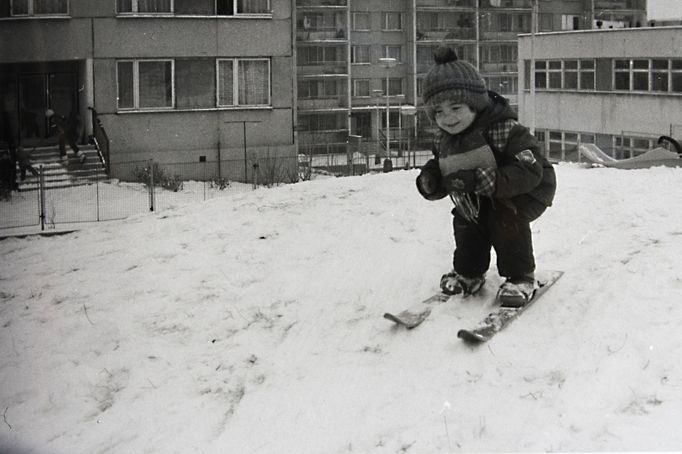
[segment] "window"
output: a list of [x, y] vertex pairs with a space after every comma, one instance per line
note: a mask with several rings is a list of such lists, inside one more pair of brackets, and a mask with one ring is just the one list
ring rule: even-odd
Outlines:
[[359, 12], [354, 12], [352, 18], [353, 30], [358, 31], [367, 31], [371, 30], [371, 19], [369, 13]]
[[68, 0], [4, 0], [0, 2], [0, 17], [30, 16], [51, 15], [66, 15], [69, 13], [68, 8]]
[[614, 75], [614, 89], [620, 91], [676, 92], [677, 93], [682, 92], [682, 61], [677, 59], [652, 58], [654, 59], [634, 59], [630, 60], [622, 59], [617, 59], [613, 61]]
[[595, 90], [595, 60], [580, 60], [579, 63], [580, 81], [579, 90]]
[[341, 83], [333, 79], [319, 79], [317, 80], [306, 80], [298, 82], [298, 95], [299, 99], [337, 99], [343, 87]]
[[298, 61], [301, 66], [312, 65], [321, 65], [340, 62], [346, 59], [340, 54], [344, 51], [335, 47], [317, 46], [307, 46], [299, 48], [298, 54]]
[[655, 59], [651, 61], [651, 90], [656, 91], [667, 92], [668, 88], [669, 60]]
[[117, 0], [117, 11], [120, 13], [171, 13], [171, 0]]
[[547, 87], [547, 61], [535, 61], [535, 88], [543, 89]]
[[351, 49], [351, 63], [356, 64], [371, 64], [370, 55], [370, 45], [354, 45]]
[[387, 93], [386, 84], [386, 80], [384, 77], [382, 80], [382, 90], [384, 94], [388, 93], [388, 96], [395, 96], [403, 94], [402, 79], [400, 78], [389, 78], [389, 90]]
[[649, 88], [649, 60], [632, 60], [632, 89], [636, 91], [647, 91]]
[[356, 97], [370, 97], [370, 79], [353, 79], [353, 90], [352, 95]]
[[118, 109], [152, 109], [173, 108], [173, 60], [136, 60], [134, 61], [118, 61]]
[[261, 106], [270, 104], [270, 61], [266, 59], [196, 59], [120, 60], [117, 64], [118, 110], [174, 109], [188, 109], [211, 108], [226, 106]]
[[383, 47], [383, 52], [382, 57], [389, 58], [395, 58], [399, 64], [402, 61], [401, 56], [401, 46], [392, 46], [388, 45]]
[[559, 59], [559, 61], [548, 61], [548, 88], [553, 89], [562, 89], [562, 63]]
[[117, 13], [162, 14], [169, 14], [173, 13], [181, 15], [216, 15], [223, 16], [246, 15], [256, 15], [271, 14], [271, 9], [270, 0], [117, 0]]
[[382, 12], [382, 30], [389, 31], [402, 30], [402, 14], [399, 12]]
[[262, 106], [270, 104], [270, 62], [266, 59], [218, 59], [218, 106]]
[[671, 59], [670, 62], [670, 88], [669, 86], [671, 92], [682, 92], [682, 60], [678, 59]]
[[578, 90], [578, 60], [567, 60], [563, 62], [564, 66], [564, 88], [567, 89]]
[[181, 109], [204, 108], [210, 108], [215, 106], [216, 95], [215, 88], [215, 59], [203, 58], [205, 59], [175, 59], [175, 78], [176, 108]]
[[630, 60], [614, 60], [614, 90], [630, 90]]

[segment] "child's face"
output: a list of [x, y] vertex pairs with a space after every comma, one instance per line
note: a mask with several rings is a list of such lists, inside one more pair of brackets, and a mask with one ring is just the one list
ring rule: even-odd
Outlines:
[[471, 125], [476, 117], [476, 112], [466, 104], [449, 101], [445, 100], [435, 106], [435, 120], [438, 126], [449, 134], [454, 135], [459, 134]]

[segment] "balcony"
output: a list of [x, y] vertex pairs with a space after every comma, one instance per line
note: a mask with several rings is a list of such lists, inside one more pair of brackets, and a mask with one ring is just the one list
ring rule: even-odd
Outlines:
[[327, 77], [331, 76], [348, 77], [347, 61], [327, 61], [325, 62], [319, 62], [315, 63], [311, 62], [307, 63], [301, 61], [297, 66], [297, 72], [299, 77], [309, 77], [322, 76]]
[[343, 27], [338, 29], [321, 29], [299, 30], [296, 31], [296, 42], [347, 42], [347, 35]]
[[338, 7], [347, 7], [347, 0], [296, 0], [296, 8], [315, 8]]
[[532, 4], [531, 0], [482, 0], [480, 5], [481, 9], [532, 9]]
[[518, 34], [526, 33], [530, 33], [530, 30], [524, 31], [525, 30], [511, 31], [490, 31], [482, 30], [479, 38], [483, 41], [517, 41]]
[[423, 41], [427, 42], [431, 41], [436, 42], [466, 40], [476, 40], [476, 33], [474, 28], [454, 28], [449, 30], [417, 30], [416, 37], [417, 35], [417, 41]]
[[476, 4], [476, 0], [416, 0], [416, 7], [418, 10], [422, 8], [429, 9], [441, 9], [464, 8], [475, 8]]
[[346, 96], [338, 95], [333, 97], [315, 98], [299, 98], [297, 101], [299, 111], [306, 111], [310, 112], [319, 111], [327, 111], [339, 109], [343, 109], [348, 107], [348, 100]]
[[594, 6], [596, 10], [637, 10], [646, 11], [646, 3], [642, 0], [595, 0]]

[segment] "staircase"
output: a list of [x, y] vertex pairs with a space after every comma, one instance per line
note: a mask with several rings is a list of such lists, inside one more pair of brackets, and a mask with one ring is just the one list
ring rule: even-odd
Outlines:
[[[104, 166], [94, 145], [81, 145], [78, 150], [86, 155], [86, 160], [82, 165], [74, 155], [71, 149], [67, 146], [67, 161], [61, 161], [58, 147], [37, 148], [31, 152], [31, 165], [38, 171], [42, 164], [46, 189], [66, 188], [88, 184], [108, 178]], [[35, 176], [27, 169], [25, 181], [20, 181], [20, 172], [17, 165], [17, 182], [21, 191], [37, 190], [39, 186], [39, 178]]]

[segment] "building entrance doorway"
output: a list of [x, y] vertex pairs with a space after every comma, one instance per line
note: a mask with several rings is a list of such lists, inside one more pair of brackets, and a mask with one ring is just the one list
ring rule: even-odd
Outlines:
[[32, 147], [44, 145], [52, 145], [57, 143], [56, 131], [50, 126], [45, 114], [47, 109], [52, 109], [56, 114], [61, 115], [68, 119], [72, 119], [79, 112], [78, 101], [78, 74], [74, 72], [46, 72], [48, 73], [18, 74], [18, 97], [19, 143], [26, 147]]

